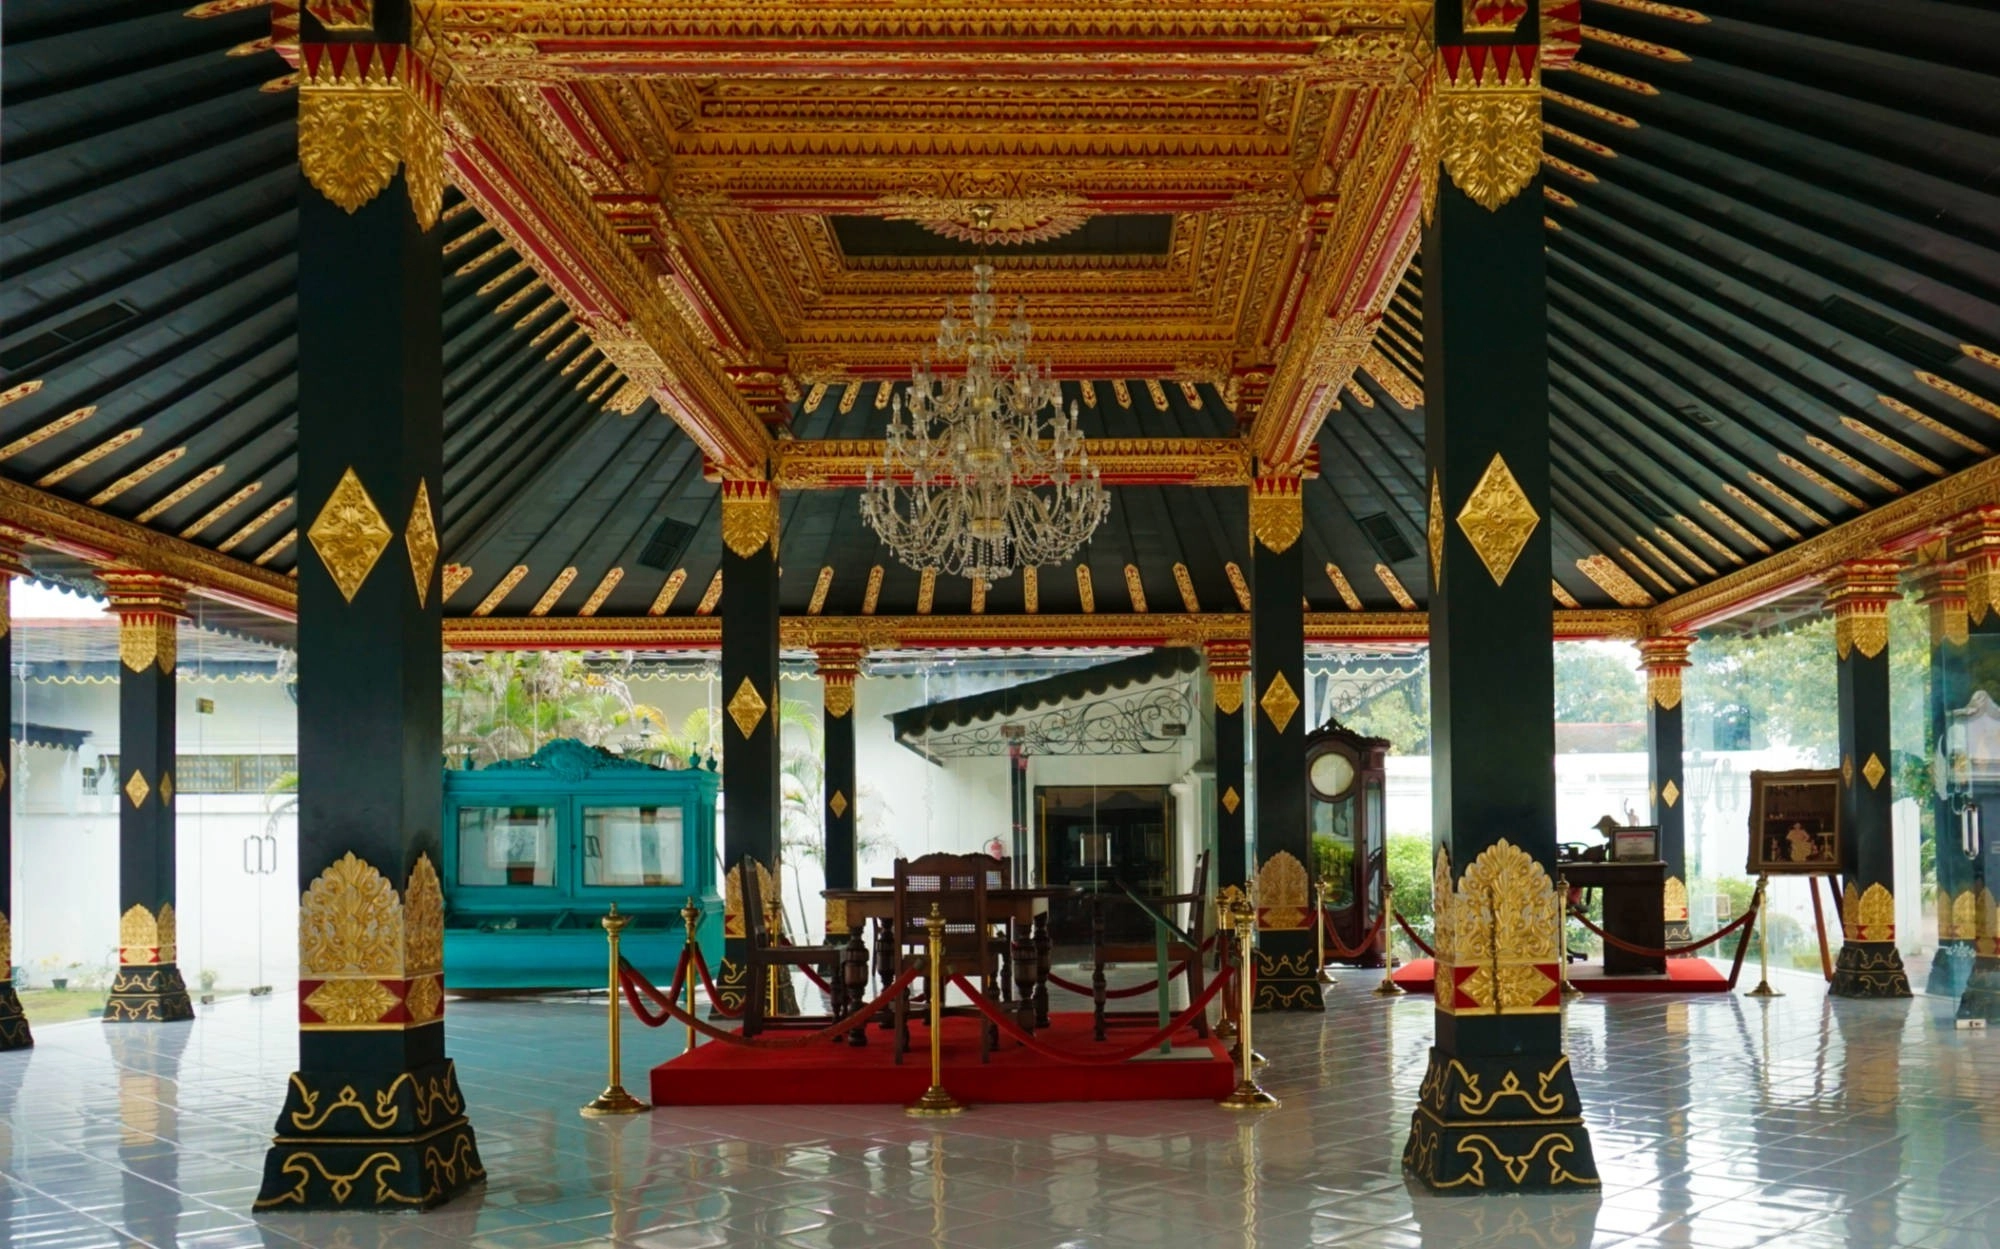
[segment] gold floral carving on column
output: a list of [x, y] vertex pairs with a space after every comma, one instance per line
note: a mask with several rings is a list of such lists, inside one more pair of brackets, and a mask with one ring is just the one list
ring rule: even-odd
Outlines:
[[1244, 699], [1243, 682], [1244, 673], [1238, 670], [1218, 672], [1213, 677], [1213, 696], [1216, 709], [1226, 714], [1240, 714]]
[[119, 961], [121, 965], [132, 966], [150, 965], [165, 961], [161, 956], [163, 937], [158, 917], [146, 906], [134, 904], [121, 915], [119, 927]]
[[828, 801], [828, 806], [834, 815], [836, 819], [843, 817], [848, 809], [849, 804], [843, 791], [836, 790]]
[[1685, 923], [1688, 919], [1688, 894], [1686, 886], [1678, 877], [1669, 876], [1663, 884], [1663, 919], [1670, 923]]
[[1558, 982], [1558, 901], [1554, 887], [1542, 865], [1520, 848], [1503, 839], [1482, 850], [1453, 889], [1448, 856], [1440, 847], [1434, 867], [1434, 897], [1447, 902], [1436, 910], [1438, 1009], [1460, 1015], [1555, 1013], [1561, 1009]]
[[1963, 568], [1950, 565], [1933, 565], [1919, 570], [1917, 603], [1927, 609], [1930, 642], [1935, 647], [1948, 644], [1962, 646], [1969, 641], [1969, 605], [1966, 574]]
[[1866, 943], [1889, 942], [1895, 940], [1895, 906], [1892, 892], [1879, 882], [1868, 885], [1865, 891], [1859, 890], [1851, 880], [1845, 887], [1841, 910], [1844, 936], [1848, 941]]
[[439, 542], [426, 481], [420, 479], [404, 538], [414, 578], [420, 606], [427, 606], [427, 595], [439, 552]]
[[1204, 649], [1205, 660], [1210, 674], [1214, 704], [1218, 711], [1232, 715], [1240, 712], [1244, 701], [1244, 680], [1248, 672], [1250, 650], [1248, 643], [1231, 639], [1209, 642]]
[[861, 645], [829, 644], [815, 649], [815, 663], [822, 680], [824, 709], [827, 715], [837, 719], [852, 714], [860, 660], [866, 651]]
[[119, 632], [119, 652], [122, 666], [135, 673], [142, 673], [156, 665], [163, 674], [172, 675], [177, 661], [177, 635], [178, 621], [172, 616], [149, 613], [129, 613], [120, 615]]
[[140, 770], [135, 769], [124, 787], [124, 791], [134, 809], [141, 807], [153, 789]]
[[1225, 790], [1220, 800], [1222, 805], [1229, 814], [1234, 815], [1242, 801], [1235, 788], [1231, 786]]
[[[1950, 920], [1954, 931], [1952, 935], [1955, 939], [1974, 940], [1978, 934], [1978, 908], [1979, 896], [1977, 890], [1968, 888], [1953, 898], [1949, 911]], [[1940, 917], [1944, 917], [1945, 909], [1940, 906]]]
[[401, 1029], [436, 1022], [443, 1014], [442, 956], [443, 902], [440, 882], [429, 854], [420, 854], [411, 868], [402, 898], [386, 876], [351, 851], [319, 873], [302, 896], [300, 907], [301, 1028], [311, 1029]]
[[158, 961], [162, 963], [171, 963], [177, 960], [177, 922], [174, 908], [171, 903], [164, 903], [160, 909], [157, 923]]
[[1433, 146], [1447, 174], [1464, 194], [1491, 212], [1527, 188], [1539, 171], [1541, 148], [1540, 79], [1535, 45], [1441, 46], [1426, 146]]
[[843, 682], [827, 682], [824, 691], [824, 708], [827, 714], [835, 718], [843, 718], [851, 713], [854, 702], [854, 688], [851, 679]]
[[0, 913], [0, 977], [6, 977], [1, 983], [11, 982], [12, 971], [11, 925], [5, 913]]
[[346, 601], [350, 603], [394, 535], [352, 467], [346, 469], [308, 530], [308, 539]]
[[1676, 805], [1680, 793], [1677, 783], [1670, 777], [1660, 791], [1660, 797], [1667, 807], [1671, 808]]
[[744, 738], [748, 738], [756, 728], [769, 706], [749, 677], [745, 677], [725, 708]]
[[1983, 623], [1989, 612], [2000, 611], [2000, 505], [1985, 505], [1977, 508], [1960, 518], [1949, 540], [1950, 557], [1964, 563], [1964, 607], [1972, 623]]
[[301, 168], [315, 189], [348, 212], [354, 212], [386, 189], [400, 165], [404, 171], [413, 214], [423, 230], [431, 230], [439, 217], [443, 185], [443, 132], [439, 117], [441, 97], [437, 84], [407, 46], [384, 44], [304, 44], [300, 55], [298, 145]]
[[749, 479], [725, 479], [722, 484], [721, 505], [722, 538], [729, 549], [741, 558], [749, 558], [768, 543], [773, 555], [777, 554], [779, 519], [777, 491], [769, 481]]
[[[748, 934], [745, 924], [741, 880], [741, 863], [728, 869], [724, 882], [724, 937], [745, 938]], [[772, 899], [778, 896], [775, 890], [772, 873], [762, 862], [753, 859], [752, 862], [757, 872], [760, 897], [768, 908]]]
[[1258, 903], [1257, 920], [1259, 929], [1265, 931], [1288, 931], [1308, 928], [1308, 874], [1299, 859], [1287, 851], [1280, 851], [1265, 860], [1257, 874], [1254, 895]]
[[1457, 523], [1497, 586], [1502, 584], [1540, 522], [1539, 515], [1502, 456], [1496, 453], [1478, 480], [1457, 517]]
[[174, 791], [174, 781], [171, 773], [167, 772], [162, 774], [159, 786], [159, 797], [163, 806], [169, 806], [173, 803]]
[[1877, 754], [1871, 752], [1861, 771], [1870, 788], [1878, 788], [1887, 770]]
[[1249, 526], [1254, 540], [1276, 554], [1290, 548], [1300, 536], [1303, 524], [1300, 477], [1286, 475], [1258, 476], [1252, 483], [1249, 500]]

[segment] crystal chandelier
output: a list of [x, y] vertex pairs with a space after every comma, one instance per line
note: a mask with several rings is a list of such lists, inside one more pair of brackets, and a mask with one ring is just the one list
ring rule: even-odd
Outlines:
[[991, 289], [993, 268], [982, 259], [975, 267], [968, 325], [960, 321], [950, 300], [939, 323], [936, 350], [940, 362], [964, 358], [964, 374], [944, 380], [933, 374], [930, 350], [913, 369], [909, 390], [895, 399], [882, 464], [868, 473], [861, 504], [862, 516], [900, 562], [919, 570], [938, 569], [993, 585], [1019, 568], [1068, 562], [1107, 516], [1111, 502], [1078, 432], [1076, 404], [1063, 412], [1059, 385], [1046, 365], [1030, 361], [1031, 331], [1021, 302], [1003, 337], [995, 323], [997, 298]]

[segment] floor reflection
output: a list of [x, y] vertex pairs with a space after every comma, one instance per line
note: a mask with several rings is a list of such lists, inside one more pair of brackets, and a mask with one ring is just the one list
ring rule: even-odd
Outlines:
[[[575, 1110], [601, 1083], [601, 1004], [454, 1002], [448, 1027], [491, 1179], [476, 1197], [423, 1217], [248, 1215], [283, 1082], [297, 1055], [288, 1002], [261, 1000], [218, 1004], [191, 1025], [109, 1027], [94, 1021], [45, 1029], [34, 1052], [0, 1055], [0, 1245], [53, 1249], [126, 1244], [431, 1249], [450, 1243], [514, 1249], [567, 1245], [856, 1249], [1181, 1246], [1263, 1249], [1332, 1244], [1408, 1249], [1598, 1249], [1985, 1247], [2000, 1243], [2000, 1043], [1952, 1027], [1949, 1001], [1829, 1002], [1816, 976], [1783, 976], [1784, 998], [1586, 998], [1569, 1007], [1565, 1031], [1604, 1183], [1599, 1196], [1434, 1197], [1405, 1183], [1398, 1161], [1432, 1029], [1428, 999], [1376, 999], [1365, 975], [1333, 988], [1326, 1015], [1259, 1020], [1258, 1042], [1283, 1109], [1246, 1119], [1202, 1103], [988, 1106], [945, 1124], [910, 1121], [893, 1108], [669, 1108], [635, 1119], [584, 1121]], [[628, 1046], [627, 1086], [644, 1089], [646, 1065], [678, 1051], [671, 1037]]]

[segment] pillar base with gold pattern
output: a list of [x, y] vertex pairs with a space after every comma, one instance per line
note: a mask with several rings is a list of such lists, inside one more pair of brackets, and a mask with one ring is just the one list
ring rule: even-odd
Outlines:
[[1254, 1011], [1323, 1011], [1324, 1004], [1312, 924], [1311, 896], [1305, 866], [1291, 853], [1280, 850], [1265, 861], [1258, 872], [1255, 891], [1258, 944], [1255, 953]]
[[9, 980], [0, 981], [0, 1051], [28, 1048], [33, 1046], [33, 1037], [13, 982]]
[[1975, 962], [1974, 952], [1970, 941], [1942, 941], [1931, 961], [1925, 989], [1927, 995], [1959, 998], [1968, 988]]
[[2000, 956], [1976, 952], [1971, 964], [1955, 1018], [1960, 1021], [1983, 1021], [1990, 1024], [2000, 1024]]
[[1473, 1193], [1597, 1190], [1599, 1184], [1591, 1144], [1581, 1116], [1579, 1100], [1567, 1056], [1511, 1055], [1458, 1059], [1433, 1046], [1403, 1158], [1404, 1168], [1433, 1191]]
[[194, 1013], [192, 1003], [181, 974], [174, 963], [122, 964], [117, 969], [103, 1015], [104, 1022], [173, 1022], [193, 1019]]
[[259, 1210], [382, 1210], [430, 1208], [449, 1200], [486, 1176], [451, 1060], [407, 1071], [319, 1071], [292, 1075], [255, 1207]]
[[1834, 976], [1829, 992], [1835, 996], [1854, 998], [1909, 998], [1912, 994], [1905, 967], [1894, 942], [1848, 942], [1843, 944], [1836, 958]]

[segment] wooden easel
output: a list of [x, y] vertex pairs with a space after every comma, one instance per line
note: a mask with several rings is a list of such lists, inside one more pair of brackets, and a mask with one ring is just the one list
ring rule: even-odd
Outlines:
[[[1834, 978], [1833, 964], [1818, 886], [1821, 877], [1817, 874], [1807, 876], [1812, 902], [1824, 978], [1830, 984]], [[1837, 875], [1827, 874], [1828, 887], [1836, 915], [1838, 917], [1841, 895], [1839, 881]]]

